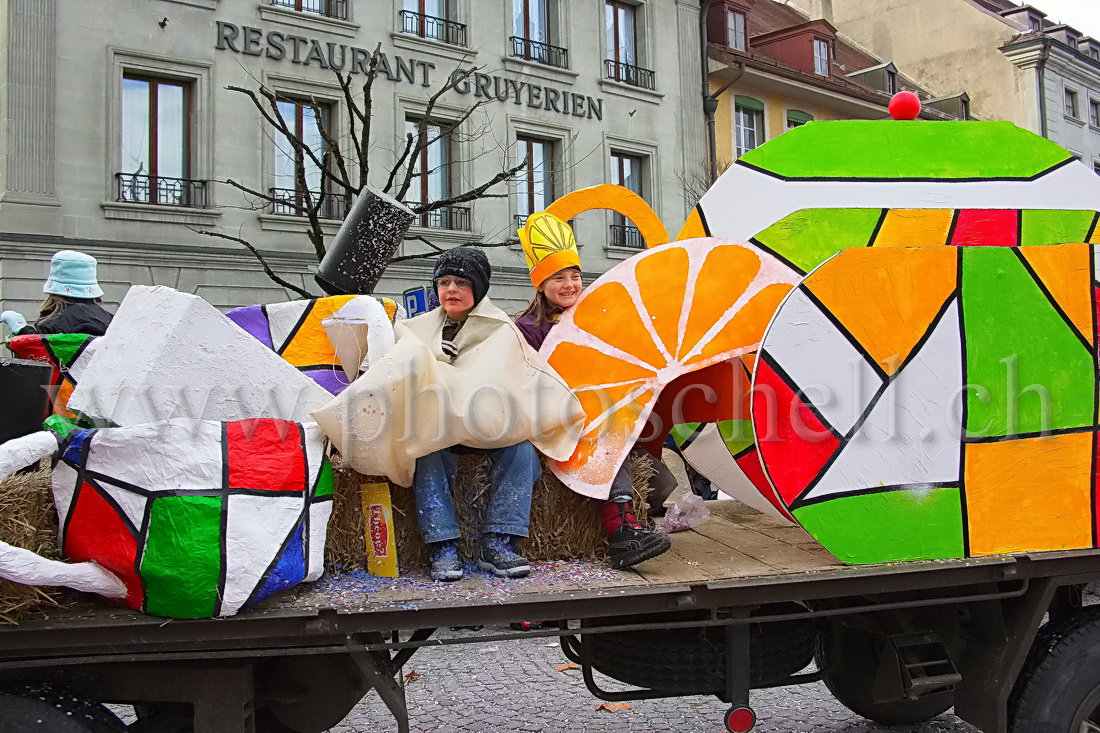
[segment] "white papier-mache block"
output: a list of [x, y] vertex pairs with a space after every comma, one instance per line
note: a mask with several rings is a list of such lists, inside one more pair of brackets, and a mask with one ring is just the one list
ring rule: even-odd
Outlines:
[[123, 300], [106, 335], [102, 337], [69, 402], [69, 408], [104, 424], [128, 426], [176, 418], [194, 418], [225, 421], [267, 417], [309, 422], [311, 413], [332, 399], [330, 394], [224, 316], [202, 298], [165, 287], [133, 286]]

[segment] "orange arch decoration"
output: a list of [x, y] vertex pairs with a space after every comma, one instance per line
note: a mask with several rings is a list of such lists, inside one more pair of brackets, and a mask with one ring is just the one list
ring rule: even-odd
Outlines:
[[554, 201], [545, 211], [567, 222], [577, 215], [586, 211], [600, 209], [612, 210], [628, 218], [638, 229], [649, 248], [670, 242], [667, 231], [657, 214], [641, 196], [622, 186], [611, 184], [603, 184], [576, 190]]

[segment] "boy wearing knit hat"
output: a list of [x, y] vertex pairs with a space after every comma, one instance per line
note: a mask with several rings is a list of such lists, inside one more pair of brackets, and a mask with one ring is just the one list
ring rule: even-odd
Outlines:
[[[530, 441], [488, 451], [493, 468], [478, 565], [500, 577], [514, 578], [526, 576], [530, 570], [529, 563], [515, 551], [515, 540], [527, 536], [533, 485], [542, 473], [537, 454]], [[437, 260], [433, 280], [444, 317], [438, 348], [444, 358], [452, 363], [461, 359], [463, 352], [479, 344], [460, 337], [470, 317], [507, 317], [486, 298], [492, 269], [483, 250], [459, 246], [442, 254]], [[418, 519], [424, 541], [431, 546], [431, 573], [434, 580], [449, 581], [461, 579], [463, 574], [456, 543], [460, 535], [452, 494], [457, 467], [456, 450], [448, 448], [416, 459], [414, 482]]]

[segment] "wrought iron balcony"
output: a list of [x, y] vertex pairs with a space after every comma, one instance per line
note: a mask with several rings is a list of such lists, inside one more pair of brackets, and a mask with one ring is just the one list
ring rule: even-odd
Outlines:
[[605, 59], [605, 75], [607, 79], [650, 90], [655, 90], [655, 76], [654, 71], [629, 64]]
[[464, 24], [403, 9], [400, 14], [402, 19], [402, 29], [404, 33], [463, 47], [467, 46], [467, 26]]
[[[471, 231], [471, 207], [450, 205], [441, 207], [424, 213], [417, 216], [413, 223], [414, 226], [462, 231]], [[405, 202], [407, 206], [412, 207], [422, 206], [424, 202]]]
[[628, 248], [642, 249], [646, 248], [645, 242], [638, 228], [632, 225], [612, 224], [610, 227], [610, 242], [611, 246]]
[[568, 50], [563, 48], [525, 38], [514, 36], [511, 38], [512, 48], [512, 56], [518, 58], [558, 68], [569, 69]]
[[329, 193], [310, 192], [308, 202], [305, 192], [294, 189], [276, 188], [269, 188], [271, 214], [275, 214], [305, 217], [311, 205], [317, 206], [319, 197], [318, 217], [326, 219], [343, 219], [346, 214], [345, 200], [343, 196]]
[[270, 0], [270, 4], [278, 6], [341, 20], [348, 20], [347, 0]]
[[124, 173], [116, 173], [116, 201], [202, 208], [207, 207], [207, 181]]

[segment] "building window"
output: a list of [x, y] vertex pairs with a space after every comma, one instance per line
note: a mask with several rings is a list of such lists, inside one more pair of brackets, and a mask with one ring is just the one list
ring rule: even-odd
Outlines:
[[971, 119], [970, 114], [970, 100], [964, 97], [965, 98], [960, 99], [960, 115], [959, 119], [966, 121]]
[[892, 96], [898, 92], [898, 83], [897, 72], [887, 69], [885, 75], [885, 91]]
[[517, 141], [516, 159], [518, 163], [526, 159], [527, 165], [517, 173], [516, 182], [517, 205], [516, 209], [517, 219], [521, 221], [520, 227], [530, 214], [546, 210], [554, 200], [554, 142], [547, 140], [518, 136]]
[[744, 13], [732, 11], [727, 11], [727, 45], [731, 48], [742, 51], [746, 50], [746, 18]]
[[206, 181], [190, 180], [191, 140], [190, 118], [191, 86], [186, 82], [126, 74], [123, 78], [121, 100], [122, 134], [120, 167], [116, 175], [117, 201], [199, 207], [206, 206]]
[[[645, 159], [641, 156], [611, 151], [611, 183], [624, 187], [643, 197], [643, 181]], [[610, 246], [644, 249], [645, 244], [640, 232], [626, 217], [618, 213], [613, 213], [613, 222], [610, 227]]]
[[1093, 99], [1089, 99], [1089, 106], [1090, 112], [1089, 121], [1091, 126], [1095, 128], [1100, 128], [1100, 101]]
[[1100, 175], [1100, 160], [1095, 160], [1094, 158], [1094, 172]]
[[829, 76], [829, 45], [827, 41], [819, 39], [813, 39], [814, 63], [814, 70], [816, 74], [823, 76]]
[[435, 40], [454, 45], [467, 46], [467, 30], [465, 24], [455, 22], [449, 19], [448, 0], [404, 0], [404, 7], [401, 13], [403, 33]]
[[654, 71], [638, 67], [636, 7], [616, 0], [607, 0], [605, 4], [605, 35], [607, 54], [605, 61], [605, 75], [608, 79], [635, 86], [651, 89], [655, 88]]
[[311, 155], [303, 152], [299, 154], [294, 145], [279, 132], [274, 133], [274, 184], [269, 193], [272, 199], [272, 213], [305, 216], [310, 209], [315, 209], [321, 218], [342, 218], [345, 212], [342, 198], [329, 192], [322, 170], [328, 163], [328, 148], [321, 130], [331, 133], [332, 110], [329, 105], [294, 99], [281, 99], [277, 104], [280, 116], [290, 132], [310, 151]]
[[513, 34], [512, 39], [512, 56], [518, 58], [559, 68], [568, 68], [568, 50], [551, 44], [550, 13], [550, 0], [512, 0]]
[[1100, 48], [1093, 46], [1090, 49], [1089, 54], [1092, 59], [1100, 61]]
[[310, 13], [343, 20], [347, 20], [347, 0], [270, 0], [272, 5], [283, 7], [303, 12]]
[[1076, 119], [1078, 118], [1078, 95], [1076, 91], [1067, 88], [1063, 91], [1065, 96], [1064, 103], [1066, 116]]
[[[447, 199], [452, 195], [453, 145], [450, 126], [445, 123], [409, 117], [406, 121], [406, 134], [413, 136], [414, 141], [423, 140], [426, 144], [416, 153], [412, 171], [413, 181], [408, 193], [407, 203], [411, 206], [420, 206]], [[421, 214], [415, 222], [417, 226], [466, 231], [471, 229], [471, 208], [462, 206], [446, 205]], [[419, 134], [423, 125], [423, 137]]]
[[755, 99], [738, 95], [735, 99], [735, 122], [736, 154], [737, 158], [749, 151], [754, 149], [764, 142], [764, 120], [763, 116], [764, 104]]
[[793, 129], [802, 125], [814, 119], [813, 115], [797, 110], [788, 110], [786, 124], [787, 130]]

